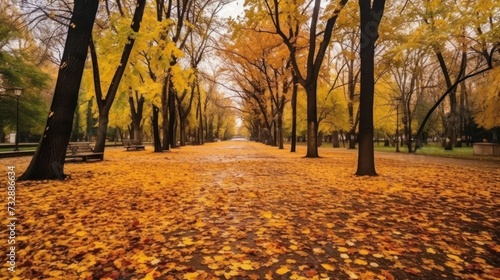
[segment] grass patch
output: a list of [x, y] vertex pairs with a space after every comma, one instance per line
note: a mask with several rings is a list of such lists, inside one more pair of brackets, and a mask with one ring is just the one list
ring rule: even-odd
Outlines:
[[[473, 147], [453, 147], [453, 150], [446, 150], [438, 144], [430, 144], [418, 149], [416, 154], [422, 155], [443, 157], [464, 159], [473, 160], [482, 160], [495, 161], [500, 162], [500, 157], [490, 156], [477, 156], [473, 155]], [[382, 145], [379, 146], [375, 145], [375, 151], [384, 152], [391, 152], [395, 153], [395, 147], [389, 146], [390, 147], [385, 147]], [[401, 153], [408, 153], [408, 148], [405, 146], [399, 148]]]
[[[454, 147], [453, 150], [445, 150], [443, 147], [436, 143], [432, 143], [418, 149], [416, 153], [418, 155], [433, 156], [442, 157], [463, 159], [483, 161], [487, 161], [500, 162], [500, 157], [496, 156], [477, 156], [473, 155], [473, 147]], [[374, 143], [374, 151], [381, 152], [396, 153], [396, 148], [393, 146], [386, 147], [381, 143]], [[399, 146], [400, 153], [408, 153], [408, 150], [406, 146]], [[321, 147], [324, 148], [333, 148], [331, 143], [324, 142]], [[307, 143], [301, 142], [296, 144], [299, 146], [305, 146]], [[340, 149], [346, 149], [341, 144]]]
[[[36, 150], [36, 147], [19, 147], [19, 150], [22, 151], [31, 151]], [[0, 152], [13, 152], [14, 150], [14, 148], [12, 148], [0, 147]]]

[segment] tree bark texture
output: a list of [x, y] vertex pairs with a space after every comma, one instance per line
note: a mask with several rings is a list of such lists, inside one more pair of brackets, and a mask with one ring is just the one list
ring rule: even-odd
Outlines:
[[153, 105], [153, 112], [152, 123], [153, 127], [154, 145], [154, 151], [155, 153], [159, 152], [163, 152], [162, 145], [160, 140], [159, 125], [159, 113], [160, 109], [157, 106]]
[[374, 93], [374, 57], [375, 43], [378, 38], [378, 30], [379, 24], [382, 18], [385, 4], [385, 0], [374, 0], [372, 5], [372, 1], [363, 0], [359, 0], [360, 14], [360, 31], [361, 29], [360, 44], [361, 47], [360, 52], [361, 61], [360, 80], [360, 111], [359, 136], [358, 165], [356, 175], [361, 176], [367, 175], [370, 176], [377, 176], [375, 168], [373, 138], [374, 134], [373, 115]]
[[[95, 151], [98, 152], [104, 152], [107, 133], [109, 114], [112, 105], [116, 96], [119, 86], [121, 80], [128, 64], [128, 60], [135, 42], [135, 35], [129, 34], [128, 42], [124, 47], [120, 61], [120, 63], [115, 72], [109, 87], [105, 98], [102, 96], [96, 96], [99, 110], [99, 121]], [[136, 9], [135, 9], [131, 25], [131, 29], [135, 32], [139, 31], [145, 7], [146, 0], [138, 0]], [[100, 95], [99, 94], [96, 90], [96, 95]]]
[[93, 26], [99, 2], [95, 0], [82, 1], [76, 1], [70, 23], [61, 63], [59, 70], [53, 98], [44, 133], [33, 158], [28, 168], [18, 180], [29, 180], [62, 179], [65, 177], [64, 172], [64, 164], [66, 152], [72, 129], [74, 113], [77, 106], [78, 96]]

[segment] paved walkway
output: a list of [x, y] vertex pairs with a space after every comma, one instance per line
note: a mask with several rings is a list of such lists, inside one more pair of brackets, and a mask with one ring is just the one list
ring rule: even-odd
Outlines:
[[[461, 279], [496, 279], [500, 273], [500, 243], [499, 239], [500, 215], [500, 168], [447, 159], [428, 159], [417, 156], [376, 154], [378, 177], [358, 177], [353, 175], [356, 167], [356, 152], [324, 148], [319, 159], [304, 158], [305, 150], [301, 146], [297, 154], [256, 143], [246, 142], [223, 142], [197, 146], [184, 147], [166, 153], [126, 152], [120, 147], [107, 149], [104, 162], [66, 164], [65, 171], [72, 176], [66, 181], [34, 182], [18, 182], [17, 268], [19, 279], [63, 278], [124, 279], [177, 279]], [[0, 166], [15, 165], [19, 173], [30, 163], [28, 158], [0, 159]], [[0, 278], [10, 277], [6, 270], [1, 269]], [[0, 233], [6, 239], [9, 233], [4, 228]]]

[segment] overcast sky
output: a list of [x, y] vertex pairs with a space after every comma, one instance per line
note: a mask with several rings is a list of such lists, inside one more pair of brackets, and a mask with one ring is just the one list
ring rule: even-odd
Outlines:
[[236, 0], [226, 5], [225, 6], [221, 11], [221, 14], [219, 14], [223, 17], [231, 17], [236, 18], [238, 15], [243, 16], [244, 7], [243, 9], [244, 0]]

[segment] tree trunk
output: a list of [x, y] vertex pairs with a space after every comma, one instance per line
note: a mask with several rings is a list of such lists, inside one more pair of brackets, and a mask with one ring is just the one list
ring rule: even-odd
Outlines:
[[199, 121], [198, 134], [198, 143], [201, 145], [205, 144], [204, 143], [204, 137], [203, 130], [204, 132], [203, 126], [204, 122], [203, 121], [203, 116], [201, 102], [201, 93], [199, 93], [198, 112]]
[[81, 140], [80, 127], [80, 111], [77, 104], [74, 116], [74, 121], [71, 138], [71, 141], [76, 142]]
[[[103, 114], [101, 112], [99, 115], [98, 123], [97, 136], [97, 140], [95, 148], [94, 146], [94, 151], [99, 151], [103, 152], [104, 151], [107, 132], [109, 121], [109, 111]], [[98, 148], [97, 144], [99, 144], [99, 149], [101, 150], [97, 150]]]
[[336, 129], [332, 134], [332, 138], [333, 148], [340, 148], [339, 135], [339, 133]]
[[179, 132], [180, 146], [186, 146], [187, 139], [186, 130], [187, 125], [186, 124], [186, 120], [183, 118], [185, 117], [179, 117]]
[[279, 149], [284, 149], [283, 129], [283, 120], [282, 116], [284, 107], [283, 105], [279, 110], [281, 111], [278, 114], [278, 121], [277, 119], [278, 125], [278, 141]]
[[[128, 44], [125, 45], [121, 56], [120, 63], [115, 72], [109, 87], [105, 99], [102, 98], [102, 92], [96, 91], [96, 98], [99, 110], [99, 116], [107, 119], [105, 120], [99, 120], [99, 127], [95, 150], [97, 152], [104, 152], [109, 114], [109, 112], [116, 96], [120, 82], [128, 64], [128, 60], [135, 42], [135, 37], [131, 34], [128, 38]], [[137, 0], [138, 4], [135, 10], [131, 25], [131, 29], [135, 32], [139, 31], [145, 7], [146, 0]], [[105, 123], [107, 127], [103, 127]]]
[[169, 143], [171, 148], [176, 148], [176, 132], [175, 128], [176, 122], [175, 93], [173, 87], [169, 87], [168, 92], [168, 97], [169, 117], [169, 124], [168, 128], [169, 134]]
[[135, 106], [135, 102], [133, 97], [129, 95], [129, 102], [131, 113], [132, 123], [133, 139], [131, 136], [131, 139], [138, 141], [138, 143], [142, 144], [142, 130], [141, 123], [143, 116], [143, 109], [145, 101], [145, 100], [144, 96], [139, 97], [136, 91], [137, 107]]
[[318, 131], [317, 108], [317, 83], [311, 83], [306, 87], [307, 97], [307, 149], [306, 158], [312, 158], [319, 157], [318, 150], [317, 135]]
[[356, 141], [357, 143], [355, 128], [352, 128], [347, 134], [348, 145], [348, 149], [355, 149], [356, 147]]
[[361, 32], [360, 41], [360, 55], [361, 59], [360, 82], [360, 109], [359, 136], [358, 165], [356, 175], [361, 176], [367, 175], [370, 176], [376, 176], [377, 174], [375, 169], [373, 137], [374, 136], [373, 113], [374, 91], [374, 57], [375, 43], [378, 38], [378, 27], [383, 15], [385, 0], [374, 0], [372, 8], [371, 1], [359, 0], [360, 14], [360, 28]]
[[71, 133], [74, 113], [77, 106], [78, 96], [93, 26], [99, 2], [95, 0], [77, 1], [74, 6], [72, 18], [65, 45], [51, 106], [44, 132], [35, 154], [29, 166], [18, 180], [29, 180], [62, 179], [65, 177], [64, 172], [64, 164], [66, 151]]
[[161, 99], [162, 107], [161, 111], [162, 119], [162, 128], [163, 140], [162, 145], [163, 150], [169, 150], [169, 124], [168, 103], [167, 92], [169, 91], [170, 85], [170, 73], [168, 70], [168, 73], [164, 80], [164, 83], [162, 88]]
[[453, 147], [456, 142], [456, 133], [457, 115], [457, 111], [456, 90], [453, 90], [449, 95], [450, 107], [450, 111], [447, 122], [446, 131], [446, 136], [447, 140], [444, 149], [447, 150], [453, 150]]
[[293, 85], [291, 101], [292, 113], [292, 119], [291, 144], [291, 148], [290, 152], [296, 152], [297, 132], [297, 104], [298, 84], [298, 80], [295, 74], [293, 77]]
[[159, 113], [160, 109], [157, 106], [153, 105], [153, 112], [152, 123], [153, 127], [154, 143], [154, 151], [155, 153], [162, 152], [164, 152], [163, 151], [160, 138], [159, 129], [159, 120], [158, 122], [159, 117]]
[[406, 144], [408, 148], [408, 153], [412, 153], [412, 127], [411, 125], [412, 121], [410, 107], [410, 100], [411, 96], [409, 94], [407, 98], [408, 100], [403, 103], [403, 123], [404, 127], [405, 137]]
[[94, 97], [91, 97], [87, 102], [86, 122], [86, 133], [85, 137], [87, 142], [89, 142], [91, 141], [92, 129], [93, 125], [94, 127], [94, 120], [92, 112], [92, 102]]

